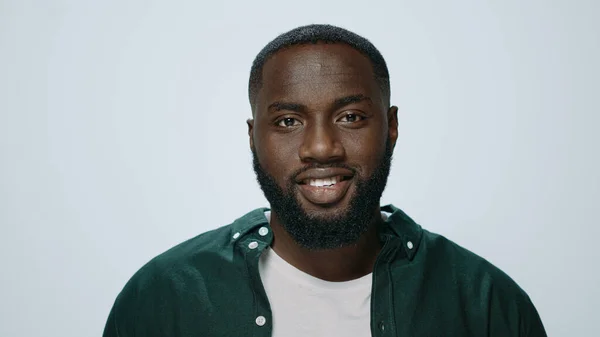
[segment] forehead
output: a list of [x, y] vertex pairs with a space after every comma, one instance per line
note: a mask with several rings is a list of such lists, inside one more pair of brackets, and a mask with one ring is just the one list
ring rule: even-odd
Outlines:
[[381, 96], [374, 74], [372, 64], [368, 58], [353, 48], [344, 44], [333, 44], [317, 43], [319, 44], [300, 45], [287, 48], [277, 52], [263, 65], [262, 76], [262, 85], [257, 96], [256, 105], [259, 111], [273, 101], [282, 100], [290, 100], [310, 106], [325, 104], [338, 98], [350, 95], [362, 94], [370, 97], [375, 101], [379, 101]]

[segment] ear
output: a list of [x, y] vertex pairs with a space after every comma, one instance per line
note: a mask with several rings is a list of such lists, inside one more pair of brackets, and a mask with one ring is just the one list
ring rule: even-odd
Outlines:
[[253, 133], [254, 123], [254, 119], [251, 119], [251, 118], [247, 120], [248, 130], [249, 142], [250, 148], [253, 152], [254, 148]]
[[388, 119], [388, 135], [393, 150], [395, 147], [398, 136], [398, 115], [397, 117], [398, 108], [395, 106], [391, 106], [388, 111], [387, 117]]

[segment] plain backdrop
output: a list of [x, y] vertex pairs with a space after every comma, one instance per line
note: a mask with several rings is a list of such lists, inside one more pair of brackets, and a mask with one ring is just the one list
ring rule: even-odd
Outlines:
[[251, 168], [246, 122], [250, 114], [246, 88], [251, 62], [260, 49], [275, 36], [297, 26], [312, 23], [328, 23], [345, 27], [371, 40], [386, 58], [391, 74], [392, 102], [399, 106], [400, 134], [390, 179], [382, 201], [402, 208], [425, 228], [444, 235], [491, 261], [515, 279], [534, 301], [550, 336], [599, 336], [600, 272], [597, 211], [600, 198], [600, 136], [597, 131], [600, 121], [600, 2], [594, 0], [398, 1], [102, 1], [52, 1], [0, 0], [0, 336], [99, 336], [116, 295], [135, 271], [150, 259], [174, 245], [207, 230], [225, 225], [252, 209], [266, 205]]

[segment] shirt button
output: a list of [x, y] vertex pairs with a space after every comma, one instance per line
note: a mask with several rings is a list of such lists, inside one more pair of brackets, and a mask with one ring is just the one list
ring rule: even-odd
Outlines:
[[258, 235], [264, 236], [268, 234], [269, 230], [267, 227], [261, 227], [258, 232], [260, 234]]
[[407, 244], [408, 249], [413, 249], [413, 247], [414, 247], [412, 242], [410, 241], [408, 241]]
[[255, 321], [258, 326], [264, 326], [266, 322], [266, 318], [263, 316], [258, 316]]
[[385, 330], [385, 325], [383, 321], [382, 320], [379, 324], [379, 328], [381, 332], [384, 332]]
[[235, 239], [239, 238], [240, 234], [241, 233], [237, 232], [233, 235], [233, 239]]
[[[251, 242], [250, 242], [248, 246], [250, 249], [254, 249], [258, 247], [258, 243], [255, 241]], [[261, 315], [260, 317], [262, 317]]]

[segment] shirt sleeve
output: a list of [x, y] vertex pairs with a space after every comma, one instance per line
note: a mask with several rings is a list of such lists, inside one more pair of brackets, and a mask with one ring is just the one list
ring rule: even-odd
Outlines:
[[510, 286], [498, 287], [492, 290], [491, 294], [488, 314], [488, 331], [487, 335], [490, 337], [547, 337], [545, 330], [540, 317], [535, 307], [527, 294], [520, 288], [511, 282]]
[[522, 329], [523, 333], [521, 335], [524, 337], [547, 337], [547, 335], [544, 327], [538, 312], [528, 296], [526, 298], [526, 307], [524, 317], [522, 321]]
[[114, 305], [110, 312], [104, 330], [102, 337], [121, 337], [119, 333], [115, 315], [115, 308]]

